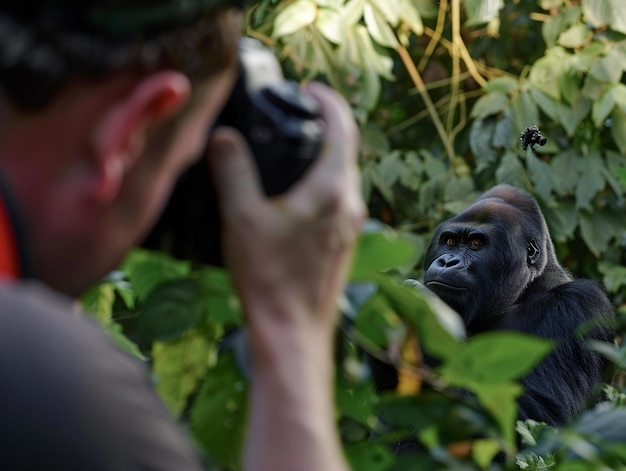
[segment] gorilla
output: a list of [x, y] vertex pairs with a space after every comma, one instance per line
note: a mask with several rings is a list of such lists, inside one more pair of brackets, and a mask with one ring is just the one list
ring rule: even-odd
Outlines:
[[[541, 362], [521, 381], [525, 392], [519, 399], [519, 418], [541, 421], [557, 426], [571, 421], [584, 407], [594, 387], [601, 379], [605, 366], [604, 358], [586, 347], [587, 340], [613, 341], [613, 333], [610, 327], [614, 313], [611, 303], [602, 288], [591, 280], [575, 279], [558, 263], [545, 220], [535, 200], [528, 194], [510, 185], [498, 185], [480, 196], [470, 207], [451, 219], [440, 224], [436, 229], [425, 256], [423, 284], [459, 313], [466, 327], [468, 337], [487, 331], [504, 330], [524, 332], [556, 341], [558, 347]], [[388, 389], [393, 384], [381, 377], [382, 368], [372, 368], [377, 389]], [[582, 338], [576, 335], [577, 329], [589, 322], [595, 325]]]

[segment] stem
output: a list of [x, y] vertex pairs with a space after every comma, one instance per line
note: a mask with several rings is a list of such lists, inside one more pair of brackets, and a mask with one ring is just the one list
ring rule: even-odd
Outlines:
[[454, 161], [455, 153], [451, 142], [448, 138], [446, 131], [437, 112], [437, 109], [432, 101], [421, 76], [405, 47], [400, 45], [397, 49], [397, 51], [415, 86], [424, 101], [439, 136], [443, 144], [449, 160], [451, 163]]

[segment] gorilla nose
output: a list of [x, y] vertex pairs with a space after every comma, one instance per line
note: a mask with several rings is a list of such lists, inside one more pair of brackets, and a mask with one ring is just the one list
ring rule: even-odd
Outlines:
[[440, 268], [451, 268], [461, 264], [462, 260], [458, 257], [454, 255], [441, 255], [435, 262], [436, 266]]

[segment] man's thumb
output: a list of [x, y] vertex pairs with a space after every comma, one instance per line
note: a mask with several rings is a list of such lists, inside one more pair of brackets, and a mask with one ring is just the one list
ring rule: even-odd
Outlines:
[[220, 127], [213, 131], [207, 147], [207, 157], [221, 209], [231, 211], [240, 207], [249, 206], [258, 202], [262, 195], [257, 169], [248, 146], [241, 134], [232, 128]]

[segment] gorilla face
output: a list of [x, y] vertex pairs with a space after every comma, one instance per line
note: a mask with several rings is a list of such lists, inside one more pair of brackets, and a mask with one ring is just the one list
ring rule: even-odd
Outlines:
[[426, 254], [424, 284], [460, 314], [468, 326], [476, 318], [486, 321], [504, 313], [523, 293], [531, 281], [542, 274], [545, 256], [539, 248], [542, 242], [534, 240], [532, 234], [524, 228], [525, 219], [520, 209], [500, 197], [493, 196], [481, 199], [457, 216], [441, 224], [436, 230]]

